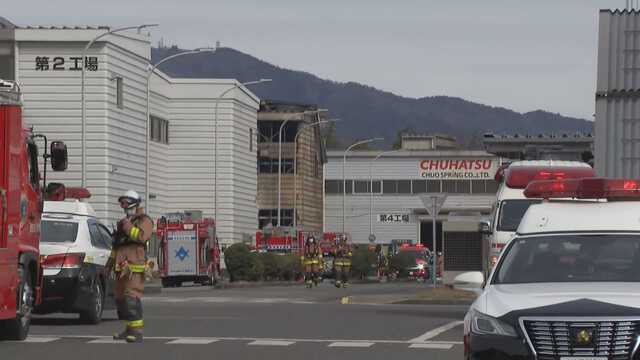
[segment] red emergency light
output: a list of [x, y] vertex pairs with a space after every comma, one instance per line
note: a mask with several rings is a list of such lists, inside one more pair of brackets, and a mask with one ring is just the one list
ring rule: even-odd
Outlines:
[[544, 180], [557, 180], [570, 179], [591, 178], [596, 176], [594, 168], [588, 167], [562, 167], [524, 166], [522, 167], [510, 167], [506, 172], [506, 184], [509, 188], [522, 189], [526, 188], [529, 183], [533, 181]]
[[547, 181], [534, 181], [529, 184], [524, 191], [524, 195], [529, 198], [541, 198], [545, 199], [558, 198], [595, 199], [624, 200], [640, 200], [640, 181], [629, 179], [586, 178], [582, 179], [557, 180]]

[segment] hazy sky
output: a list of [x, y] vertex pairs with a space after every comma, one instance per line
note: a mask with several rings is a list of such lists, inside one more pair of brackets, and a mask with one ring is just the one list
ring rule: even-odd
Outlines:
[[133, 25], [152, 22], [161, 24], [152, 33], [155, 44], [162, 37], [169, 43], [185, 48], [214, 45], [216, 41], [282, 67], [310, 72], [327, 79], [358, 82], [408, 97], [448, 95], [523, 112], [539, 109], [590, 119], [594, 111], [594, 98], [597, 46], [598, 12], [600, 8], [624, 7], [625, 0], [303, 0], [55, 0], [22, 0], [3, 7], [0, 14], [18, 25]]

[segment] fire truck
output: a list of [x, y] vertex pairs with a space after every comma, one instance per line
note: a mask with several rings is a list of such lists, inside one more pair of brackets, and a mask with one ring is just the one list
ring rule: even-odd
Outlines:
[[[59, 192], [65, 192], [62, 184], [46, 184], [47, 161], [50, 161], [54, 171], [64, 171], [67, 166], [67, 149], [64, 143], [56, 141], [51, 143], [50, 152], [47, 153], [47, 138], [40, 134], [34, 134], [32, 130], [25, 130], [23, 123], [19, 88], [16, 83], [0, 80], [0, 339], [22, 340], [27, 337], [30, 325], [32, 309], [41, 301], [42, 273], [39, 263], [40, 224], [43, 202], [47, 189]], [[38, 161], [39, 156], [36, 141], [45, 143], [43, 175], [41, 179]]]
[[215, 221], [211, 218], [202, 218], [202, 211], [184, 211], [186, 212], [170, 213], [157, 220], [157, 230], [156, 235], [159, 242], [158, 265], [163, 287], [179, 287], [184, 282], [193, 282], [205, 285], [215, 285], [221, 277], [220, 259], [221, 255], [218, 240], [216, 234]]
[[283, 227], [281, 228], [271, 228], [256, 232], [256, 238], [255, 249], [260, 252], [296, 253], [301, 255], [304, 247], [304, 240], [307, 239], [302, 237], [300, 231], [296, 237], [292, 236], [290, 232], [287, 231], [288, 227]]

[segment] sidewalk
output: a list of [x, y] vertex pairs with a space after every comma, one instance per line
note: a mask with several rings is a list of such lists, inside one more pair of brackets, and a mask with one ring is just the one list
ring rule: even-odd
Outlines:
[[392, 304], [423, 305], [469, 305], [476, 299], [476, 294], [469, 291], [454, 289], [447, 287], [440, 287], [435, 289], [431, 288], [419, 291], [413, 294], [403, 294], [405, 295], [393, 294], [365, 295], [355, 295], [346, 297], [347, 299], [341, 299], [342, 304], [352, 304], [369, 305]]

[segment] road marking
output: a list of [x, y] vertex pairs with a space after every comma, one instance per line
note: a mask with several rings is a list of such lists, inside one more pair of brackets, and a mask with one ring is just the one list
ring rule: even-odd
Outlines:
[[205, 345], [213, 343], [219, 341], [218, 339], [196, 338], [181, 338], [179, 339], [173, 340], [166, 343], [167, 344], [175, 344], [194, 345]]
[[413, 339], [409, 340], [410, 343], [421, 343], [431, 339], [445, 332], [463, 324], [463, 321], [454, 321], [434, 329], [428, 331], [422, 335]]
[[344, 341], [340, 342], [334, 342], [328, 345], [328, 347], [341, 347], [360, 348], [366, 348], [370, 347], [375, 344], [373, 343], [375, 342], [363, 342], [347, 341]]
[[454, 346], [451, 344], [447, 344], [427, 343], [414, 343], [409, 346], [409, 348], [430, 349], [434, 349], [449, 350]]
[[254, 346], [288, 346], [293, 344], [296, 342], [291, 341], [271, 340], [256, 340], [252, 342], [247, 345]]
[[32, 343], [46, 343], [55, 341], [61, 339], [58, 337], [41, 337], [29, 336], [23, 341], [21, 342]]
[[[411, 345], [413, 341], [401, 340], [395, 340], [347, 339], [320, 339], [298, 338], [267, 338], [245, 337], [188, 337], [190, 339], [202, 339], [204, 340], [215, 339], [219, 341], [241, 341], [245, 342], [264, 341], [270, 341], [291, 342], [296, 343], [300, 342], [307, 343], [337, 343], [335, 342], [362, 343], [401, 344]], [[96, 341], [98, 343], [114, 343], [111, 336], [97, 335], [34, 335], [33, 338], [79, 339]], [[187, 337], [173, 336], [145, 336], [144, 340], [167, 341], [171, 341], [179, 339], [186, 339]], [[462, 341], [426, 341], [423, 344], [463, 345]], [[115, 343], [125, 343], [119, 342], [115, 341]]]
[[100, 338], [86, 342], [89, 344], [126, 344], [126, 341], [122, 340], [116, 340], [105, 337], [104, 338]]

